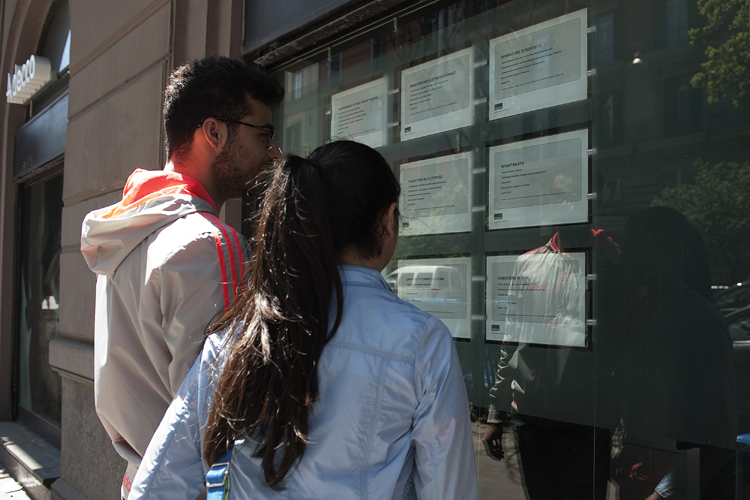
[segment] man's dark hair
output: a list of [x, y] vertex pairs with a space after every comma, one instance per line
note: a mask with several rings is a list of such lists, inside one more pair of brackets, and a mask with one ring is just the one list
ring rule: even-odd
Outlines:
[[[167, 153], [169, 159], [181, 156], [190, 146], [196, 127], [211, 116], [237, 120], [255, 111], [247, 102], [246, 95], [271, 107], [277, 106], [284, 98], [284, 89], [275, 77], [252, 68], [243, 62], [224, 57], [209, 57], [191, 61], [180, 67], [171, 74], [165, 92], [164, 106], [163, 110]], [[227, 123], [230, 135], [234, 134], [237, 124]]]

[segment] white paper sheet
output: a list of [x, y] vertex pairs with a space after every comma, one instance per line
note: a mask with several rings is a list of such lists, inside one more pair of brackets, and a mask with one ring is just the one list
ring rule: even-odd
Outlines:
[[489, 229], [499, 229], [582, 222], [588, 222], [588, 130], [581, 130], [493, 147], [489, 151]]
[[490, 41], [490, 92], [489, 115], [490, 120], [580, 100], [587, 98], [587, 10], [583, 9], [497, 38]]
[[586, 271], [584, 253], [561, 253], [542, 248], [520, 256], [487, 256], [487, 307], [486, 340], [532, 344], [585, 347], [585, 299]]
[[401, 82], [401, 119], [400, 128], [402, 141], [412, 139], [471, 125], [473, 117], [473, 49], [471, 47], [446, 56], [403, 70]]
[[400, 168], [400, 180], [402, 191], [399, 207], [402, 216], [401, 227], [401, 234], [405, 236], [410, 235], [467, 232], [471, 230], [471, 217], [470, 194], [472, 190], [472, 154], [467, 152], [459, 154], [402, 164]]
[[453, 258], [421, 259], [398, 260], [398, 269], [392, 272], [386, 277], [386, 281], [400, 298], [413, 304], [420, 309], [433, 315], [445, 323], [454, 338], [471, 339], [471, 278], [470, 274], [471, 264], [471, 257]]
[[331, 138], [355, 140], [374, 148], [381, 147], [385, 142], [385, 130], [386, 116], [385, 112], [386, 92], [385, 78], [381, 78], [372, 82], [332, 95], [332, 103]]

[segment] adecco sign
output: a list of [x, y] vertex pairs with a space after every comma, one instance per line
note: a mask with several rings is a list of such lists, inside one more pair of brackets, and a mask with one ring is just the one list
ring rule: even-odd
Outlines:
[[46, 58], [33, 55], [21, 66], [15, 65], [15, 70], [13, 74], [9, 73], [7, 77], [7, 86], [6, 97], [8, 103], [21, 104], [25, 104], [40, 89], [45, 85], [52, 80], [51, 62]]

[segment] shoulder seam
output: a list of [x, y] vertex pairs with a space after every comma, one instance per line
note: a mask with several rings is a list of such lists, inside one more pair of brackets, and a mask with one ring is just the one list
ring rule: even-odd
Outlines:
[[[441, 321], [433, 316], [429, 316], [427, 320], [423, 324], [419, 334], [419, 341], [418, 345], [421, 346], [422, 340], [426, 329], [428, 325], [431, 321]], [[417, 359], [419, 358], [418, 353], [415, 356], [414, 383], [414, 387], [418, 387], [420, 386], [418, 378], [422, 376], [422, 374], [418, 366]]]
[[376, 424], [379, 420], [381, 410], [382, 406], [386, 371], [385, 366], [387, 358], [383, 357], [380, 362], [378, 378], [376, 401], [376, 406], [373, 412], [365, 444], [362, 455], [362, 459], [360, 463], [360, 495], [363, 500], [367, 500], [369, 491], [369, 484], [367, 474], [369, 458], [372, 447], [373, 435], [375, 431]]

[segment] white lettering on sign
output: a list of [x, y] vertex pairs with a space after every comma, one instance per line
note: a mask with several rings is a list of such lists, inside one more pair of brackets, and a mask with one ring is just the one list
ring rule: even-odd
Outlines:
[[7, 75], [6, 99], [8, 103], [19, 104], [25, 104], [45, 85], [52, 80], [52, 70], [50, 61], [46, 58], [33, 55], [22, 65], [15, 65], [14, 72]]

